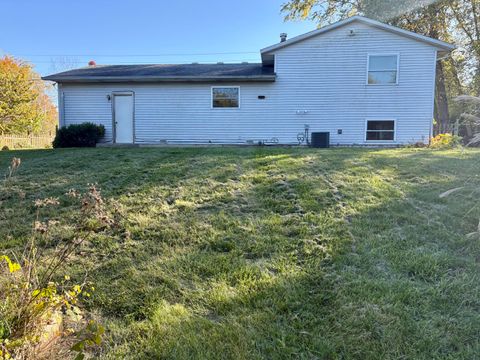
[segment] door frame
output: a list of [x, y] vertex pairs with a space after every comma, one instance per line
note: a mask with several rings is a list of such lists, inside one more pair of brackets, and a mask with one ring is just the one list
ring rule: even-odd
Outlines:
[[118, 96], [131, 96], [132, 98], [133, 103], [132, 126], [132, 144], [136, 144], [135, 133], [135, 92], [133, 91], [127, 90], [125, 91], [113, 91], [111, 94], [111, 99], [112, 99], [111, 103], [112, 111], [112, 128], [113, 144], [116, 144], [116, 131], [115, 110], [115, 97]]

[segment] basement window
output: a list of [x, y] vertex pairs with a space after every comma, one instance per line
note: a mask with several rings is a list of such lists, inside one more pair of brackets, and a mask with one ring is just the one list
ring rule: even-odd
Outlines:
[[366, 141], [395, 141], [395, 120], [367, 120], [366, 135]]
[[240, 87], [212, 87], [212, 108], [240, 108]]
[[399, 54], [379, 54], [371, 55], [371, 53], [368, 57], [368, 77], [367, 81], [368, 85], [394, 85], [398, 84], [399, 60]]

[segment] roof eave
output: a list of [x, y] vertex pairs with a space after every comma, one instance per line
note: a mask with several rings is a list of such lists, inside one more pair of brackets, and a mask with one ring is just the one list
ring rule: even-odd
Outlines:
[[119, 77], [95, 76], [82, 77], [80, 76], [74, 77], [72, 76], [66, 77], [48, 76], [42, 77], [42, 80], [60, 83], [94, 83], [143, 82], [218, 82], [272, 82], [276, 81], [276, 75], [262, 75], [260, 76], [233, 76], [211, 77], [190, 77], [186, 76], [166, 77], [157, 77], [147, 76], [143, 77], [135, 76], [130, 77], [124, 76]]

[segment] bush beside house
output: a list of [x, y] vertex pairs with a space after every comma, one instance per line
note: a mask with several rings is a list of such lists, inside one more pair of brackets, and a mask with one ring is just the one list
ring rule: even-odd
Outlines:
[[98, 125], [91, 123], [84, 123], [82, 124], [76, 124], [65, 127], [59, 129], [53, 142], [53, 147], [56, 148], [79, 147], [95, 147], [97, 142], [105, 135], [105, 129], [103, 125]]

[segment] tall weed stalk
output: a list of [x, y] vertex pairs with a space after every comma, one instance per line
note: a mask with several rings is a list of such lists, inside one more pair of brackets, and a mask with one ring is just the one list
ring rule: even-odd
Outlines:
[[[72, 235], [59, 241], [52, 230], [62, 225], [58, 222], [42, 218], [43, 209], [62, 206], [62, 199], [49, 197], [35, 200], [35, 219], [29, 239], [22, 253], [18, 255], [0, 255], [0, 360], [9, 359], [38, 359], [44, 357], [64, 338], [68, 337], [77, 339], [70, 350], [77, 353], [80, 360], [88, 347], [100, 344], [104, 328], [93, 321], [87, 323], [80, 304], [83, 297], [89, 297], [93, 288], [86, 278], [79, 283], [73, 283], [68, 276], [61, 274], [65, 267], [71, 265], [82, 246], [90, 240], [95, 233], [107, 231], [118, 226], [119, 216], [108, 211], [99, 189], [94, 185], [90, 185], [84, 194], [72, 189], [64, 197], [74, 199], [78, 206]], [[20, 159], [14, 158], [7, 171], [5, 183], [11, 180], [17, 172], [21, 163]], [[37, 245], [41, 241], [46, 244], [52, 241], [59, 244], [53, 251]], [[59, 323], [67, 319], [71, 325], [63, 332]]]

